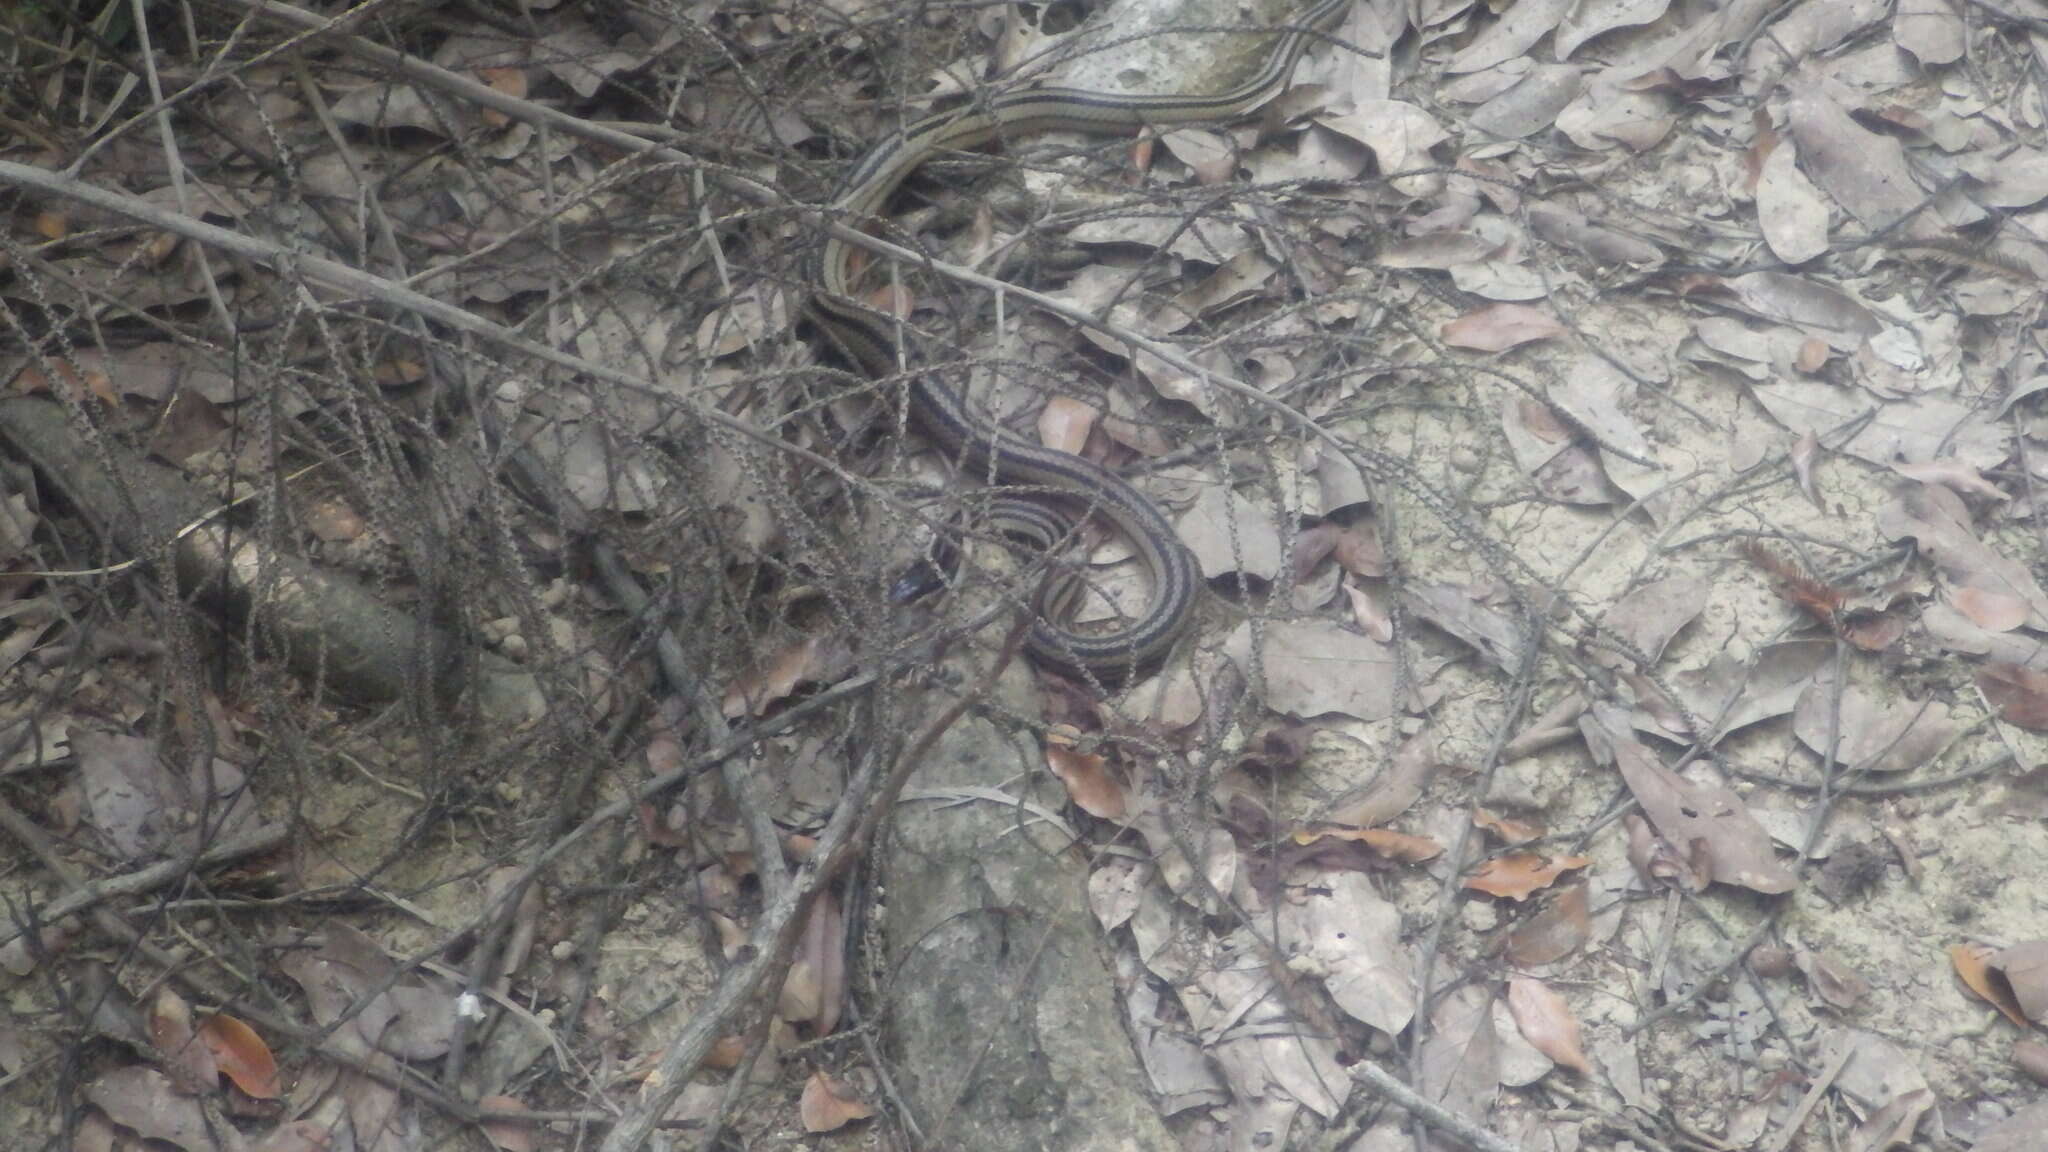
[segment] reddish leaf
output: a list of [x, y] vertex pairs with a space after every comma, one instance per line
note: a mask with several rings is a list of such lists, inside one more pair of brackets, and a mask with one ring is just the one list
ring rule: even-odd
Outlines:
[[852, 1121], [870, 1117], [875, 1113], [872, 1106], [860, 1100], [850, 1087], [820, 1071], [814, 1073], [804, 1087], [800, 1102], [800, 1116], [807, 1131], [813, 1133], [834, 1131]]
[[209, 1049], [220, 1071], [243, 1092], [253, 1098], [262, 1100], [277, 1099], [281, 1094], [275, 1058], [268, 1046], [247, 1024], [232, 1016], [217, 1014], [205, 1018], [200, 1027], [200, 1036]]
[[1475, 873], [1465, 879], [1463, 887], [1520, 901], [1551, 884], [1565, 872], [1585, 867], [1591, 863], [1590, 858], [1577, 856], [1555, 857], [1531, 853], [1519, 853], [1486, 861]]
[[1104, 757], [1048, 742], [1045, 749], [1048, 766], [1065, 787], [1069, 798], [1085, 812], [1100, 819], [1115, 821], [1123, 819], [1127, 808], [1126, 794], [1121, 782], [1107, 769]]
[[1441, 855], [1442, 846], [1433, 839], [1379, 828], [1360, 829], [1332, 827], [1297, 831], [1292, 837], [1297, 845], [1308, 846], [1324, 839], [1348, 840], [1365, 844], [1384, 857], [1416, 864]]

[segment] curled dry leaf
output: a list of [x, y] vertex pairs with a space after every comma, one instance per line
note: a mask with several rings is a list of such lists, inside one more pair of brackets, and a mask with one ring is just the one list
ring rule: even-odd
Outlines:
[[1506, 844], [1519, 845], [1538, 838], [1545, 833], [1542, 826], [1500, 816], [1485, 809], [1477, 809], [1472, 818], [1475, 826], [1492, 832]]
[[1531, 1045], [1555, 1062], [1583, 1075], [1590, 1075], [1592, 1070], [1582, 1050], [1579, 1024], [1561, 995], [1538, 980], [1516, 976], [1508, 981], [1508, 1005], [1518, 1028]]
[[259, 1100], [278, 1099], [281, 1093], [275, 1057], [261, 1037], [243, 1021], [225, 1014], [216, 1014], [205, 1018], [200, 1027], [200, 1037], [209, 1048], [220, 1071], [246, 1095]]
[[1989, 960], [1990, 965], [2003, 974], [2017, 1004], [2028, 1018], [2037, 1023], [2048, 1024], [2048, 940], [2024, 942], [2002, 950]]
[[855, 1120], [865, 1119], [874, 1115], [874, 1108], [860, 1099], [849, 1086], [819, 1070], [806, 1083], [800, 1099], [800, 1116], [807, 1131], [813, 1133], [834, 1131]]
[[1995, 951], [1979, 944], [1964, 943], [1951, 946], [1949, 952], [1953, 966], [1958, 976], [1973, 993], [1996, 1008], [2019, 1028], [2026, 1029], [2030, 1026], [2025, 1013], [2020, 1007], [2002, 973], [1995, 970], [1990, 963]]
[[1506, 943], [1506, 954], [1513, 963], [1524, 967], [1552, 963], [1579, 949], [1590, 936], [1589, 898], [1586, 884], [1575, 884], [1558, 891], [1545, 906], [1511, 932]]
[[1379, 854], [1390, 859], [1411, 863], [1420, 863], [1439, 856], [1443, 850], [1439, 843], [1428, 837], [1412, 835], [1381, 828], [1316, 828], [1297, 831], [1292, 837], [1297, 845], [1310, 846], [1323, 839], [1347, 840], [1364, 844]]
[[1051, 770], [1064, 786], [1070, 799], [1085, 812], [1100, 819], [1121, 820], [1127, 810], [1127, 797], [1122, 783], [1109, 771], [1104, 757], [1049, 743], [1044, 750]]
[[1591, 863], [1590, 858], [1579, 856], [1556, 857], [1532, 853], [1518, 853], [1486, 861], [1462, 883], [1465, 888], [1520, 901], [1551, 884], [1565, 872], [1585, 867]]

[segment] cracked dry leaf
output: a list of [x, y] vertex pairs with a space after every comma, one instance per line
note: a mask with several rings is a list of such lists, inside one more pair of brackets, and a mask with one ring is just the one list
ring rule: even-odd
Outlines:
[[1994, 1007], [2021, 1030], [2029, 1029], [2029, 1021], [2003, 974], [1991, 963], [1997, 952], [1987, 946], [1973, 943], [1951, 945], [1948, 951], [1952, 965], [1958, 977], [1971, 992]]
[[1392, 716], [1395, 707], [1396, 655], [1392, 647], [1322, 619], [1270, 622], [1263, 628], [1263, 644], [1255, 645], [1251, 622], [1242, 623], [1223, 644], [1223, 654], [1245, 672], [1250, 683], [1264, 685], [1264, 705], [1273, 711], [1302, 718], [1338, 712], [1367, 722]]
[[1767, 646], [1747, 661], [1724, 651], [1716, 654], [1705, 667], [1675, 672], [1665, 679], [1680, 695], [1680, 703], [1665, 699], [1658, 688], [1646, 680], [1632, 679], [1642, 702], [1632, 716], [1642, 730], [1678, 737], [1691, 735], [1679, 703], [1708, 728], [1712, 743], [1741, 728], [1791, 712], [1813, 675], [1833, 655], [1832, 643], [1797, 639]]
[[1481, 602], [1483, 598], [1492, 598], [1488, 592], [1469, 585], [1411, 582], [1403, 590], [1402, 597], [1409, 608], [1421, 618], [1477, 650], [1491, 663], [1503, 670], [1512, 670], [1517, 664], [1524, 641], [1522, 629], [1514, 618]]
[[1833, 678], [1825, 673], [1815, 678], [1801, 696], [1793, 714], [1793, 734], [1811, 751], [1826, 756], [1832, 731], [1837, 742], [1836, 762], [1853, 772], [1893, 773], [1919, 768], [1946, 747], [1957, 731], [1947, 705], [1935, 700], [1920, 702], [1887, 697], [1875, 691], [1852, 685], [1842, 690], [1839, 719], [1830, 716], [1834, 703]]
[[1444, 323], [1440, 331], [1441, 340], [1449, 346], [1497, 353], [1531, 342], [1554, 338], [1569, 331], [1553, 317], [1541, 309], [1516, 303], [1497, 303], [1485, 306]]
[[[1647, 584], [1623, 596], [1602, 618], [1603, 630], [1634, 648], [1655, 666], [1668, 643], [1707, 606], [1709, 588], [1706, 581], [1690, 576], [1675, 576]], [[1597, 636], [1586, 642], [1591, 660], [1611, 668], [1634, 667], [1634, 658], [1603, 642], [1604, 636]]]
[[1464, 888], [1519, 901], [1550, 885], [1566, 872], [1586, 867], [1592, 860], [1582, 856], [1555, 856], [1533, 853], [1515, 853], [1486, 861], [1462, 882]]
[[1786, 892], [1796, 885], [1798, 877], [1777, 858], [1770, 837], [1733, 792], [1721, 785], [1691, 781], [1670, 770], [1653, 752], [1634, 737], [1626, 713], [1614, 705], [1600, 704], [1581, 717], [1580, 726], [1597, 761], [1614, 763], [1657, 832], [1675, 846], [1687, 846], [1708, 865], [1708, 879], [1771, 895]]
[[1562, 996], [1539, 980], [1517, 976], [1508, 980], [1507, 1001], [1515, 1022], [1523, 1037], [1543, 1055], [1583, 1076], [1591, 1076], [1592, 1070], [1583, 1051], [1579, 1023]]
[[1360, 873], [1340, 873], [1321, 878], [1304, 890], [1301, 900], [1280, 903], [1277, 913], [1281, 938], [1291, 943], [1290, 967], [1320, 975], [1332, 1000], [1348, 1016], [1391, 1035], [1401, 1032], [1413, 1017], [1415, 1006], [1412, 978], [1414, 960], [1409, 947], [1401, 942], [1401, 913], [1374, 889], [1371, 879]]
[[[1994, 467], [2007, 456], [2008, 433], [1980, 411], [1950, 395], [1934, 392], [1919, 393], [1904, 400], [1878, 404], [1863, 392], [1813, 380], [1783, 380], [1750, 386], [1752, 393], [1776, 421], [1795, 432], [1828, 436], [1826, 447], [1886, 468], [1900, 460], [1929, 461], [1944, 453], [1979, 469]], [[1840, 440], [1843, 426], [1859, 428], [1847, 441]]]
[[1188, 513], [1176, 524], [1182, 542], [1195, 555], [1204, 577], [1210, 579], [1239, 571], [1269, 582], [1281, 571], [1283, 545], [1280, 525], [1270, 501], [1238, 495], [1219, 483], [1205, 487]]
[[1799, 265], [1825, 253], [1828, 248], [1828, 209], [1818, 190], [1798, 168], [1796, 145], [1783, 140], [1764, 160], [1756, 187], [1756, 204], [1760, 228], [1773, 254], [1788, 265]]

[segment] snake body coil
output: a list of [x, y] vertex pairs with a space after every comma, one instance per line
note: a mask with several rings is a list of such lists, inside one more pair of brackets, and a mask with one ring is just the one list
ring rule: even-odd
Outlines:
[[[1155, 590], [1146, 611], [1119, 631], [1089, 635], [1062, 628], [1055, 611], [1041, 612], [1025, 643], [1036, 659], [1119, 682], [1164, 657], [1190, 618], [1198, 583], [1197, 564], [1157, 506], [1124, 479], [1087, 459], [1039, 445], [976, 416], [957, 392], [930, 372], [914, 372], [908, 380], [908, 407], [920, 430], [979, 477], [1071, 495], [1070, 504], [1099, 513], [1129, 539], [1150, 572]], [[1226, 93], [1190, 96], [1110, 95], [1063, 87], [1033, 87], [999, 94], [963, 109], [930, 115], [875, 145], [851, 168], [828, 205], [830, 218], [855, 225], [879, 218], [893, 192], [916, 167], [938, 152], [974, 148], [995, 138], [1053, 129], [1112, 135], [1145, 127], [1227, 119], [1250, 109], [1284, 86], [1303, 50], [1349, 6], [1351, 0], [1315, 0], [1298, 25], [1275, 31], [1279, 42], [1253, 77]], [[898, 373], [894, 320], [860, 303], [851, 282], [852, 246], [829, 235], [814, 256], [809, 314], [839, 350], [869, 375], [883, 379]], [[1067, 534], [1068, 518], [1042, 501], [1005, 498], [994, 505], [997, 530], [1050, 546]]]

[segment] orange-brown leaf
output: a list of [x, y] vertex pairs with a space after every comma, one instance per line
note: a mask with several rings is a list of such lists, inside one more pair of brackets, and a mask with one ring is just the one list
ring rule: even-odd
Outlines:
[[1517, 853], [1487, 861], [1474, 873], [1465, 879], [1463, 887], [1520, 901], [1551, 884], [1565, 872], [1587, 866], [1592, 861], [1583, 856], [1556, 857], [1532, 853]]
[[1126, 795], [1122, 783], [1108, 770], [1104, 756], [1079, 751], [1048, 742], [1045, 752], [1049, 767], [1065, 787], [1070, 799], [1085, 812], [1103, 820], [1121, 820], [1127, 809]]
[[217, 1014], [205, 1018], [200, 1027], [200, 1037], [210, 1050], [220, 1071], [245, 1094], [255, 1099], [267, 1100], [280, 1098], [281, 1093], [275, 1056], [261, 1037], [243, 1021], [229, 1015]]
[[1989, 962], [1996, 952], [1982, 945], [1964, 943], [1950, 946], [1949, 953], [1957, 975], [1972, 992], [1996, 1008], [2022, 1030], [2030, 1027], [2027, 1018], [2013, 997], [2011, 989], [2002, 975], [1991, 968]]
[[852, 1089], [819, 1070], [807, 1081], [800, 1100], [800, 1116], [807, 1131], [814, 1133], [833, 1131], [854, 1120], [869, 1118], [875, 1113], [873, 1107], [859, 1099]]
[[1298, 831], [1292, 835], [1297, 845], [1308, 846], [1321, 839], [1339, 839], [1362, 843], [1380, 855], [1392, 859], [1417, 864], [1442, 854], [1442, 846], [1432, 838], [1408, 834], [1382, 828], [1325, 827]]

